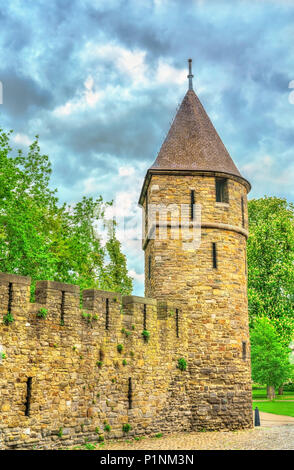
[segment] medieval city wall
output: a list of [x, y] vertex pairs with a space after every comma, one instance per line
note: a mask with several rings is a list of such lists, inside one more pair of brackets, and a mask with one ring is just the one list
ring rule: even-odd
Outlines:
[[[33, 448], [59, 448], [83, 443], [87, 440], [97, 442], [101, 437], [110, 438], [186, 430], [190, 429], [191, 414], [187, 386], [188, 371], [181, 371], [177, 366], [179, 358], [186, 357], [185, 328], [180, 312], [180, 306], [151, 299], [129, 296], [122, 297], [117, 293], [94, 290], [84, 290], [81, 308], [79, 287], [50, 281], [37, 282], [36, 303], [30, 303], [30, 278], [0, 273], [0, 307], [1, 311], [0, 334], [0, 408], [1, 412], [0, 431], [0, 449]], [[7, 326], [2, 320], [9, 311], [15, 320]], [[48, 312], [46, 318], [38, 317], [41, 308], [46, 308]], [[130, 423], [131, 429], [127, 435], [122, 429], [125, 423]], [[144, 329], [150, 333], [149, 341], [145, 340], [141, 334]], [[118, 344], [123, 346], [122, 352], [118, 352]]]

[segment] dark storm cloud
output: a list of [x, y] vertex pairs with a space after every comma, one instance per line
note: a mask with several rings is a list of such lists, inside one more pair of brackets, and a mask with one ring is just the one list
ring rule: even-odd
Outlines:
[[50, 108], [50, 104], [52, 101], [52, 92], [43, 88], [32, 78], [29, 76], [25, 76], [17, 75], [16, 71], [7, 69], [2, 72], [0, 68], [0, 75], [3, 86], [3, 100], [5, 112], [6, 112], [15, 120], [31, 117], [39, 108]]

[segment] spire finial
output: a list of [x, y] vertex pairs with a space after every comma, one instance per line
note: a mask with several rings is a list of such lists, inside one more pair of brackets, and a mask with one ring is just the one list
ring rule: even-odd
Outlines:
[[192, 79], [194, 76], [192, 73], [192, 59], [190, 59], [192, 58], [188, 59], [189, 69], [189, 75], [188, 73], [187, 77], [189, 80], [189, 90], [193, 90], [193, 86]]

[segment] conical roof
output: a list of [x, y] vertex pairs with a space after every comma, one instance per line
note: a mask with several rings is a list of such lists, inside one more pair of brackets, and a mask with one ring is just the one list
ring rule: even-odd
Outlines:
[[177, 113], [166, 138], [153, 165], [151, 166], [150, 170], [191, 170], [220, 172], [242, 177], [230, 156], [207, 114], [199, 99], [193, 90], [188, 90]]
[[203, 174], [231, 176], [241, 181], [246, 186], [248, 193], [251, 188], [250, 184], [240, 173], [229, 154], [194, 90], [192, 84], [192, 60], [189, 58], [189, 88], [184, 98], [154, 163], [147, 171], [138, 204], [142, 205], [150, 180], [152, 174], [158, 174], [162, 173], [171, 174], [190, 174], [199, 173]]

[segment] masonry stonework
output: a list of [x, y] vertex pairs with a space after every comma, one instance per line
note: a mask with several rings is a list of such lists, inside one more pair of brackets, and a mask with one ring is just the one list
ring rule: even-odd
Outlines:
[[[145, 241], [145, 262], [146, 266], [145, 291], [146, 295], [162, 301], [172, 301], [181, 307], [181, 314], [185, 327], [189, 375], [187, 379], [187, 388], [191, 409], [191, 429], [200, 430], [238, 429], [252, 426], [250, 353], [247, 304], [246, 243], [247, 213], [245, 203], [245, 228], [242, 227], [241, 195], [246, 199], [246, 187], [234, 180], [228, 180], [230, 203], [216, 203], [215, 198], [215, 178], [207, 176], [185, 176], [153, 175], [150, 183], [148, 196], [149, 206], [163, 204], [184, 204], [189, 206], [189, 198], [190, 190], [195, 188], [197, 202], [201, 205], [201, 237], [200, 246], [196, 249], [183, 249], [183, 237], [174, 234], [173, 222], [178, 221], [180, 226], [182, 221], [178, 214], [175, 221], [171, 213], [167, 237], [160, 239], [160, 225], [158, 221], [154, 238]], [[212, 243], [216, 243], [217, 268], [213, 267]], [[148, 269], [149, 257], [151, 257], [151, 275], [149, 280]]]
[[192, 88], [190, 71], [189, 88], [154, 163], [147, 171], [139, 200], [145, 217], [143, 247], [145, 251], [145, 295], [161, 301], [171, 301], [181, 306], [181, 317], [185, 325], [186, 339], [185, 346], [189, 365], [186, 391], [190, 404], [191, 418], [190, 425], [193, 430], [239, 429], [252, 427], [251, 369], [248, 319], [246, 242], [248, 234], [247, 194], [250, 190], [250, 184], [239, 172]]
[[[1, 322], [0, 329], [0, 348], [5, 357], [0, 364], [0, 449], [37, 448], [59, 448], [70, 445], [83, 444], [86, 440], [97, 441], [102, 434], [105, 439], [126, 436], [122, 430], [123, 424], [128, 423], [133, 427], [127, 435], [138, 435], [175, 430], [189, 430], [191, 414], [187, 391], [187, 371], [180, 371], [177, 360], [187, 352], [183, 343], [185, 326], [180, 321], [178, 338], [175, 331], [174, 304], [164, 302], [157, 306], [157, 300], [131, 296], [122, 297], [117, 293], [94, 290], [83, 291], [83, 309], [80, 308], [80, 295], [78, 286], [46, 281], [37, 283], [36, 303], [29, 303], [30, 278], [5, 274], [0, 274], [0, 299], [1, 317], [7, 313], [9, 301], [9, 292], [13, 293], [10, 307], [14, 322], [7, 326]], [[30, 414], [26, 417], [27, 385], [31, 377]], [[150, 335], [148, 342], [142, 336], [145, 311], [145, 326]], [[48, 312], [46, 319], [36, 316], [41, 308], [46, 308]], [[108, 329], [106, 329], [106, 301], [108, 305]], [[111, 426], [110, 433], [104, 430], [106, 423]], [[121, 343], [123, 350], [119, 353], [117, 347]], [[61, 325], [61, 311], [64, 319]], [[131, 378], [131, 398], [129, 386]], [[91, 314], [90, 320], [85, 314]]]
[[[189, 88], [155, 162], [146, 175], [139, 201], [145, 217], [143, 243], [145, 254], [145, 298], [98, 290], [84, 290], [81, 297], [79, 287], [52, 281], [37, 281], [35, 303], [30, 303], [30, 277], [0, 273], [0, 314], [4, 321], [8, 312], [13, 318], [13, 323], [0, 322], [0, 449], [59, 448], [105, 439], [127, 436], [122, 427], [128, 423], [131, 427], [129, 436], [183, 431], [252, 428], [251, 380], [247, 298], [246, 240], [248, 233], [247, 196], [251, 186], [239, 173], [192, 88], [191, 73]], [[201, 209], [201, 220], [195, 206], [196, 221], [183, 218], [191, 208], [191, 191], [194, 201]], [[219, 203], [216, 196], [217, 180], [225, 181], [225, 197]], [[193, 237], [193, 224], [201, 230], [201, 238]], [[179, 358], [187, 362], [186, 371], [179, 367]], [[42, 311], [47, 313], [44, 319], [39, 315]], [[149, 338], [142, 336], [143, 331], [148, 332]]]

